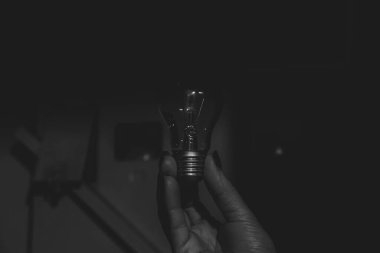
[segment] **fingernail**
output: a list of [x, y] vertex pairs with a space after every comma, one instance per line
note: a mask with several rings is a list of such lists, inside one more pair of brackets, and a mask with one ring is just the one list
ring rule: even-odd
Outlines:
[[222, 169], [222, 165], [220, 157], [217, 151], [218, 150], [215, 150], [212, 155], [213, 159], [214, 162], [217, 167], [217, 168], [221, 170]]
[[164, 182], [167, 188], [173, 187], [172, 186], [174, 182], [173, 183], [174, 178], [170, 176], [165, 175], [164, 178]]

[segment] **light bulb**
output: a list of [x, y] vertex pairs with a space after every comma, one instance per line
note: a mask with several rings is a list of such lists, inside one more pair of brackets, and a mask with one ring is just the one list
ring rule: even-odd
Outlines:
[[172, 152], [177, 164], [177, 176], [181, 182], [199, 182], [203, 176], [205, 158], [210, 147], [212, 131], [220, 113], [222, 105], [221, 101], [221, 97], [217, 92], [205, 89], [187, 88], [176, 87], [170, 91], [170, 95], [160, 107], [160, 111], [170, 132], [171, 146]]

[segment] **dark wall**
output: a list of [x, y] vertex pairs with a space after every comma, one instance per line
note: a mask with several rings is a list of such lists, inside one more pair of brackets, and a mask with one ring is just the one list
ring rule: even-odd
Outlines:
[[[0, 123], [2, 151], [5, 155], [13, 141], [9, 137], [19, 125], [33, 124], [38, 107], [69, 103], [77, 101], [95, 106], [110, 104], [114, 106], [137, 103], [154, 104], [179, 81], [196, 82], [200, 80], [205, 87], [220, 88], [231, 109], [231, 124], [233, 128], [233, 179], [239, 191], [273, 238], [280, 252], [309, 251], [311, 247], [322, 250], [325, 243], [318, 244], [319, 235], [329, 242], [334, 235], [336, 229], [324, 229], [339, 215], [329, 207], [338, 199], [347, 197], [336, 189], [335, 182], [341, 180], [341, 169], [337, 158], [343, 145], [341, 127], [334, 121], [320, 119], [320, 108], [328, 108], [343, 96], [345, 91], [355, 88], [362, 69], [359, 51], [359, 5], [353, 1], [305, 2], [270, 2], [255, 2], [253, 6], [176, 6], [178, 11], [170, 11], [172, 6], [128, 7], [119, 9], [119, 13], [109, 12], [104, 8], [94, 12], [76, 5], [73, 15], [68, 16], [59, 8], [32, 17], [24, 15], [10, 26], [13, 35], [8, 37], [11, 52], [5, 72], [10, 78], [3, 82], [0, 94]], [[11, 244], [0, 241], [0, 250], [23, 252], [24, 244], [13, 248], [20, 235], [25, 234], [26, 220], [25, 199], [28, 177], [19, 165], [7, 155], [3, 156], [7, 168], [1, 178], [5, 181], [2, 198], [9, 208], [2, 207], [3, 222], [8, 221], [0, 235], [8, 234]], [[13, 207], [18, 210], [11, 219]], [[4, 193], [14, 191], [14, 197]], [[19, 184], [10, 184], [14, 180]]]

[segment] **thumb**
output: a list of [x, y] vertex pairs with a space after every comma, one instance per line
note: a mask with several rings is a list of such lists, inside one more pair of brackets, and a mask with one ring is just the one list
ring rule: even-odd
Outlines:
[[224, 217], [227, 222], [243, 221], [247, 221], [247, 219], [255, 220], [255, 219], [252, 213], [244, 202], [239, 194], [228, 179], [225, 176], [221, 168], [220, 158], [216, 150], [213, 154], [206, 157], [205, 166], [204, 179], [207, 187], [209, 191], [215, 202], [221, 211]]

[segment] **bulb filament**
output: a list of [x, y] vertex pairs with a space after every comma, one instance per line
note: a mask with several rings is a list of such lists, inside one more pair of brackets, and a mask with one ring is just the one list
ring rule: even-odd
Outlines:
[[185, 150], [188, 151], [193, 151], [197, 150], [197, 141], [196, 137], [197, 133], [196, 128], [194, 125], [189, 125], [184, 129], [185, 133]]

